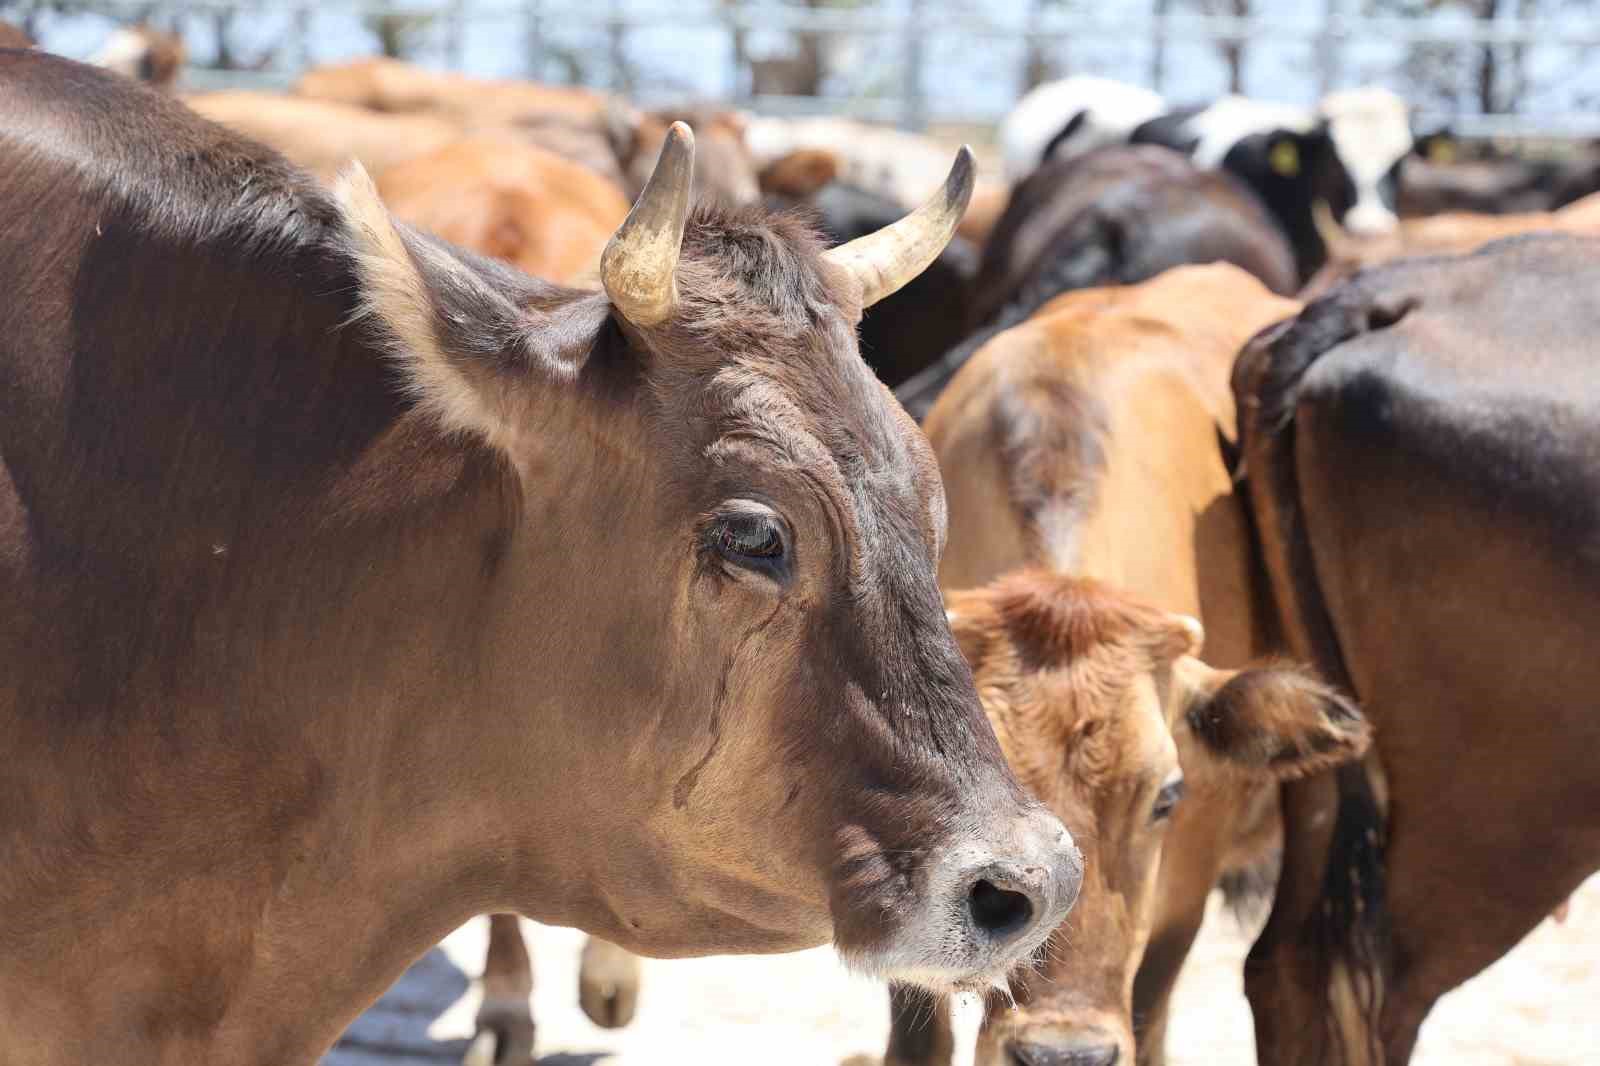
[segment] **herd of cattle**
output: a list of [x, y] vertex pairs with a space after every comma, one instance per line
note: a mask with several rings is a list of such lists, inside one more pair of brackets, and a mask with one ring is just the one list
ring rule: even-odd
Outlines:
[[22, 1062], [312, 1062], [415, 956], [468, 916], [494, 912], [476, 1057], [522, 1063], [532, 1057], [531, 969], [513, 912], [590, 931], [580, 997], [597, 1023], [626, 1024], [638, 991], [631, 954], [783, 951], [832, 940], [848, 964], [891, 981], [889, 1066], [951, 1061], [950, 995], [1007, 983], [981, 1027], [977, 1061], [1015, 1066], [1160, 1066], [1169, 997], [1214, 888], [1268, 893], [1272, 914], [1245, 967], [1263, 1065], [1403, 1064], [1434, 1001], [1507, 951], [1600, 866], [1600, 662], [1600, 414], [1588, 349], [1600, 316], [1600, 162], [1441, 161], [1392, 93], [1350, 90], [1303, 110], [1232, 97], [1191, 109], [1104, 79], [1074, 77], [1033, 90], [1000, 127], [1003, 176], [926, 138], [843, 120], [756, 118], [717, 109], [652, 113], [586, 90], [477, 80], [375, 58], [307, 71], [290, 93], [175, 91], [182, 46], [146, 29], [119, 34], [94, 67], [45, 54], [0, 29], [0, 716], [9, 768], [0, 777], [0, 1058]]

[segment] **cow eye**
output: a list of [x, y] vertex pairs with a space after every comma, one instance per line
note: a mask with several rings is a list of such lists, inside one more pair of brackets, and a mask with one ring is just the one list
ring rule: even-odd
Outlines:
[[781, 519], [769, 512], [753, 510], [738, 510], [716, 515], [707, 529], [707, 543], [718, 555], [729, 563], [776, 577], [780, 576], [787, 560], [786, 531]]
[[1152, 812], [1152, 822], [1160, 823], [1170, 817], [1185, 792], [1185, 781], [1179, 773], [1164, 783], [1157, 796]]

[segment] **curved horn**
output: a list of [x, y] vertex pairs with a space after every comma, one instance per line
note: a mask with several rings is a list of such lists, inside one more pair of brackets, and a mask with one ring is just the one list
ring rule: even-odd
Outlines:
[[614, 306], [628, 322], [640, 326], [657, 325], [671, 316], [677, 304], [675, 272], [688, 212], [694, 155], [694, 136], [687, 125], [676, 121], [669, 129], [654, 170], [628, 216], [606, 246], [600, 262], [600, 279]]
[[971, 149], [962, 145], [942, 188], [920, 207], [897, 222], [824, 253], [823, 259], [848, 271], [861, 287], [862, 307], [868, 307], [899, 290], [929, 266], [947, 246], [965, 212], [974, 187], [975, 163]]

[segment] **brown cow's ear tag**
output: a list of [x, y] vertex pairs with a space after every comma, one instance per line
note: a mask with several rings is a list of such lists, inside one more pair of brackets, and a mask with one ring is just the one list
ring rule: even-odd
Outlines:
[[1450, 138], [1439, 137], [1431, 140], [1428, 147], [1427, 156], [1429, 162], [1437, 164], [1452, 164], [1457, 161], [1458, 153], [1457, 146], [1454, 140]]
[[1268, 163], [1274, 172], [1282, 177], [1289, 178], [1297, 177], [1301, 170], [1300, 154], [1297, 146], [1293, 140], [1281, 139], [1270, 148]]

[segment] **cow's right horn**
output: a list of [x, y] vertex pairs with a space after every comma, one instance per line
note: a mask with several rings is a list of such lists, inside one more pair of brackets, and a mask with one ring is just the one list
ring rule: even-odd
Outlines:
[[601, 257], [600, 276], [604, 288], [616, 309], [629, 323], [644, 327], [657, 325], [671, 317], [677, 305], [676, 268], [688, 212], [694, 160], [694, 137], [688, 125], [676, 121], [669, 129], [655, 168], [631, 211], [607, 245]]
[[862, 308], [868, 307], [899, 290], [934, 262], [952, 238], [972, 196], [975, 180], [975, 160], [969, 147], [962, 146], [941, 189], [911, 214], [875, 232], [825, 252], [823, 259], [846, 270], [860, 286]]

